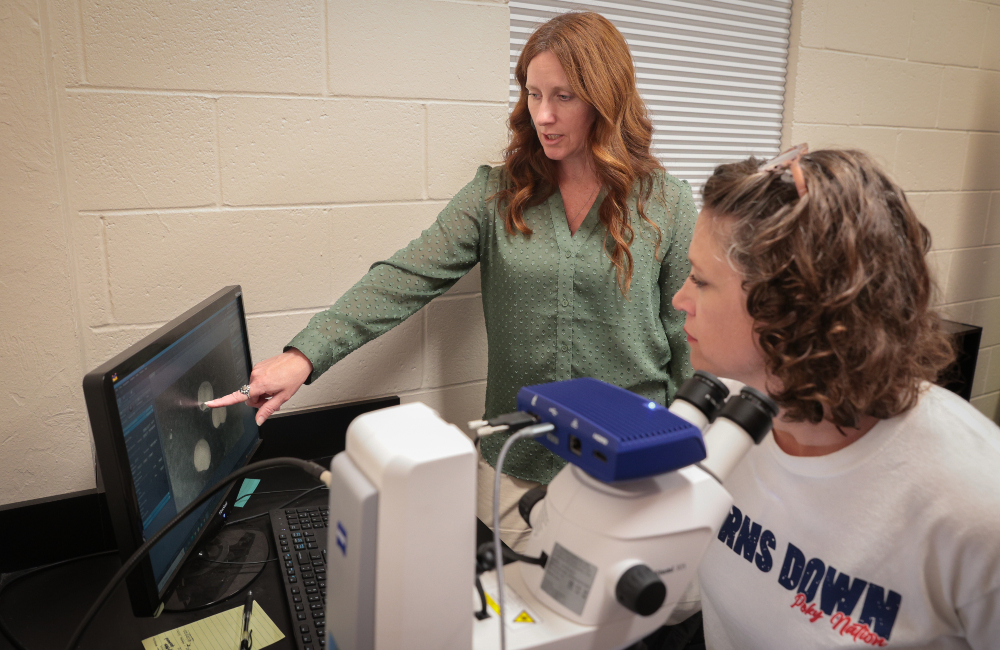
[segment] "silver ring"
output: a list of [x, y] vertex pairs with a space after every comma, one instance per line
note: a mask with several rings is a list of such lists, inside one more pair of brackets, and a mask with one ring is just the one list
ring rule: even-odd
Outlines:
[[247, 397], [249, 397], [250, 391], [250, 386], [248, 385], [243, 385], [239, 390], [240, 393]]

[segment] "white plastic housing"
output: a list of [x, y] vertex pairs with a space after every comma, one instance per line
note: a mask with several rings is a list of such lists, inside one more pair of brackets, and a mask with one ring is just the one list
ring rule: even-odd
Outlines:
[[690, 403], [682, 399], [678, 398], [673, 401], [668, 410], [704, 431], [709, 422], [707, 416], [699, 409]]
[[446, 650], [467, 650], [471, 644], [473, 619], [468, 593], [475, 580], [476, 453], [472, 443], [460, 429], [443, 421], [432, 409], [418, 402], [367, 413], [356, 418], [347, 430], [346, 452], [378, 491], [375, 605], [375, 649], [384, 650], [418, 647]]
[[725, 417], [718, 417], [704, 434], [707, 456], [701, 465], [717, 477], [723, 482], [754, 444], [753, 440], [744, 429]]
[[[556, 543], [597, 570], [582, 610], [577, 614], [542, 588], [546, 569], [533, 565], [520, 567], [520, 573], [532, 596], [549, 609], [577, 624], [607, 628], [603, 637], [613, 628], [623, 644], [661, 626], [690, 583], [713, 535], [730, 510], [733, 499], [713, 477], [693, 466], [651, 478], [608, 485], [597, 481], [575, 466], [567, 465], [550, 484], [546, 496], [531, 512], [533, 532], [524, 553], [536, 557], [544, 550], [551, 558]], [[636, 564], [644, 564], [656, 572], [667, 587], [666, 601], [659, 610], [649, 617], [642, 617], [628, 610], [616, 600], [615, 587], [622, 574]]]

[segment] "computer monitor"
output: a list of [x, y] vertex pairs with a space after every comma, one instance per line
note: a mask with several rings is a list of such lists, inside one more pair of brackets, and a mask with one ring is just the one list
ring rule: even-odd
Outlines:
[[[125, 561], [138, 547], [206, 489], [246, 463], [260, 442], [253, 410], [244, 403], [220, 409], [206, 409], [204, 402], [232, 392], [248, 382], [252, 367], [241, 287], [228, 286], [86, 375], [83, 384], [102, 481], [121, 558]], [[126, 580], [134, 613], [138, 616], [153, 615], [166, 599], [179, 570], [202, 538], [219, 527], [229, 500], [222, 491], [182, 521], [157, 544]]]

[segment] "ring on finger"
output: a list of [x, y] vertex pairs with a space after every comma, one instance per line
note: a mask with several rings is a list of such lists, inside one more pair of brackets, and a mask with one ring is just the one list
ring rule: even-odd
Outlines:
[[250, 385], [246, 384], [241, 387], [240, 387], [238, 392], [239, 392], [244, 395], [244, 396], [249, 397], [250, 391]]

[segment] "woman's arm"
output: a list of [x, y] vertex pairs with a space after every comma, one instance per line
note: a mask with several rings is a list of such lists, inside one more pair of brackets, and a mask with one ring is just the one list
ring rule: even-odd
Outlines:
[[433, 224], [407, 246], [386, 260], [378, 262], [330, 308], [315, 315], [306, 327], [289, 342], [284, 353], [256, 364], [251, 375], [249, 396], [237, 392], [209, 403], [209, 407], [219, 407], [242, 401], [259, 408], [257, 416], [258, 425], [276, 411], [305, 383], [310, 383], [348, 354], [401, 323], [435, 297], [444, 293], [475, 266], [479, 259], [480, 233], [484, 224], [488, 194], [487, 183], [491, 170], [489, 166], [481, 166], [473, 180], [455, 195]]

